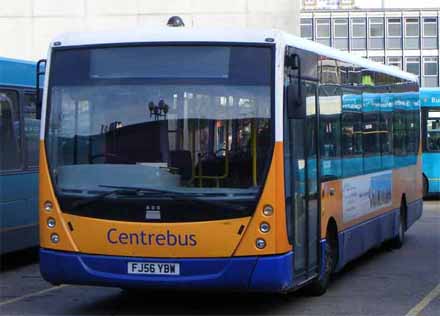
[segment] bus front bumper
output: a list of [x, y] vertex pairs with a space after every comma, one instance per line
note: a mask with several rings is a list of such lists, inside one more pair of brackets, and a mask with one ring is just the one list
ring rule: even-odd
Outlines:
[[[276, 292], [285, 292], [293, 286], [293, 252], [280, 255], [257, 257], [205, 258], [171, 259], [145, 258], [93, 255], [40, 249], [40, 269], [44, 279], [53, 284], [73, 284], [106, 286], [126, 288], [181, 289], [191, 290], [203, 289]], [[172, 276], [136, 274], [128, 274], [128, 262], [169, 263], [178, 263], [180, 267], [180, 276]]]

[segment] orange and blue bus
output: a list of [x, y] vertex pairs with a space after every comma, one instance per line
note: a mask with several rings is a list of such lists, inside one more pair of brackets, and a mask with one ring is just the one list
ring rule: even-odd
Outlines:
[[123, 288], [184, 289], [223, 289], [246, 291], [285, 292], [307, 286], [310, 293], [317, 295], [325, 292], [332, 274], [370, 249], [388, 240], [396, 247], [402, 246], [406, 230], [422, 215], [422, 192], [419, 91], [417, 78], [410, 74], [278, 31], [226, 30], [204, 30], [180, 28], [160, 29], [152, 31], [68, 34], [59, 36], [51, 44], [47, 61], [40, 149], [40, 265], [43, 278], [54, 284], [103, 285]]
[[36, 105], [35, 75], [36, 63], [34, 62], [0, 57], [0, 219], [0, 254], [9, 253], [38, 245], [38, 162], [40, 121]]
[[440, 88], [424, 88], [420, 90], [420, 99], [422, 115], [422, 133], [423, 155], [423, 176], [424, 180], [423, 184], [424, 192], [424, 196], [429, 197], [440, 196]]

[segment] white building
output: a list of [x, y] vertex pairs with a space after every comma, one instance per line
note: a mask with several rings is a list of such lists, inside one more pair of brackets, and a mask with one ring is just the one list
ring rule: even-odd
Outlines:
[[138, 0], [0, 0], [0, 56], [33, 60], [44, 58], [50, 41], [55, 35], [63, 32], [125, 29], [141, 27], [148, 28], [166, 24], [168, 18], [173, 15], [178, 15], [182, 17], [187, 27], [229, 26], [260, 28], [276, 28], [283, 29], [295, 34], [299, 33], [299, 22], [300, 0], [294, 0]]
[[[440, 0], [354, 0], [350, 9], [345, 9], [340, 6], [335, 9], [329, 9], [325, 6], [318, 6], [320, 0], [303, 0], [303, 9], [301, 16], [301, 36], [342, 50], [347, 50], [352, 53], [379, 62], [394, 66], [420, 76], [422, 86], [431, 87], [439, 86], [440, 82], [439, 71], [440, 47]], [[311, 4], [317, 4], [313, 8]]]

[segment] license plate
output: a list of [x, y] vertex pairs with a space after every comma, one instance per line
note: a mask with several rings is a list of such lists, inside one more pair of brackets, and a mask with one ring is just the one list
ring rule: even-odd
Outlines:
[[180, 275], [180, 265], [177, 263], [162, 263], [140, 262], [128, 262], [128, 274], [137, 274], [160, 275]]

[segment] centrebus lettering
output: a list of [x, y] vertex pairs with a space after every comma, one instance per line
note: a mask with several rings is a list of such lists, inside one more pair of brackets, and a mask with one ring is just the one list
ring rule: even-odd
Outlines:
[[130, 232], [130, 233], [118, 231], [116, 228], [110, 228], [107, 232], [106, 236], [107, 240], [110, 244], [133, 245], [156, 246], [172, 246], [193, 247], [197, 245], [196, 234], [175, 234], [167, 230], [166, 233], [147, 233], [143, 231], [137, 232]]

